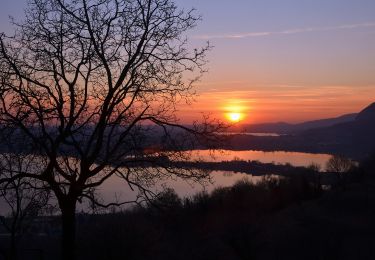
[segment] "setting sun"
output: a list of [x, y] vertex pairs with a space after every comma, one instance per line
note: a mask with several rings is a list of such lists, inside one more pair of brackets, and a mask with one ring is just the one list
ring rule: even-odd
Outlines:
[[249, 109], [249, 106], [246, 104], [240, 99], [229, 99], [231, 100], [226, 100], [226, 105], [222, 106], [224, 114], [224, 115], [228, 121], [235, 123], [239, 122], [244, 120]]
[[38, 258], [69, 260], [98, 258], [129, 259], [190, 259], [201, 258], [324, 259], [331, 255], [339, 259], [374, 259], [375, 211], [375, 0], [269, 0], [265, 1], [130, 0], [0, 0], [0, 100], [0, 254], [9, 260]]
[[242, 114], [240, 113], [228, 113], [227, 115], [229, 120], [233, 122], [237, 122], [241, 120], [242, 116]]

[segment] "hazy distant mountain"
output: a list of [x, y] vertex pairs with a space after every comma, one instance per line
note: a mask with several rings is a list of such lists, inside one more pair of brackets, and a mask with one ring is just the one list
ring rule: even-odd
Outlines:
[[314, 129], [310, 129], [306, 131], [304, 131], [303, 135], [310, 134], [333, 134], [339, 137], [343, 135], [357, 138], [366, 137], [371, 137], [375, 136], [375, 102], [367, 107], [357, 114], [354, 120], [350, 121], [337, 123], [331, 126], [327, 127], [323, 127]]
[[288, 133], [292, 131], [295, 125], [284, 122], [278, 122], [276, 123], [266, 123], [262, 124], [246, 125], [243, 126], [243, 131], [247, 132], [260, 133], [276, 133], [283, 134]]
[[310, 121], [294, 125], [294, 131], [301, 131], [314, 128], [330, 127], [331, 126], [342, 123], [351, 122], [355, 120], [358, 114], [356, 113], [352, 113], [354, 114], [348, 114], [340, 116], [340, 117], [325, 119]]
[[269, 124], [264, 124], [257, 128], [253, 126], [246, 131], [253, 131], [260, 130], [267, 132], [290, 133], [294, 134], [277, 137], [260, 137], [240, 135], [235, 136], [231, 141], [231, 148], [243, 150], [249, 149], [262, 150], [278, 150], [323, 153], [342, 154], [353, 158], [360, 159], [374, 153], [375, 155], [375, 102], [356, 114], [345, 115], [337, 118], [313, 121], [295, 125], [285, 125], [285, 123]]
[[375, 152], [375, 102], [360, 112], [353, 121], [343, 123], [339, 123], [329, 127], [306, 130], [299, 136], [309, 143], [316, 143], [316, 147], [327, 149], [325, 150], [330, 151], [347, 154], [360, 154], [366, 155]]
[[283, 122], [248, 125], [244, 126], [246, 132], [263, 133], [272, 133], [287, 134], [299, 132], [306, 130], [315, 128], [328, 127], [338, 124], [348, 122], [354, 121], [358, 114], [355, 113], [343, 115], [339, 117], [310, 121], [305, 122], [297, 124], [291, 124]]

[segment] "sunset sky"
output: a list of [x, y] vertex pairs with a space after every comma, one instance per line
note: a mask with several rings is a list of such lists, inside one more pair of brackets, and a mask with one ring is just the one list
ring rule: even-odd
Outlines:
[[[192, 47], [202, 46], [208, 39], [214, 48], [209, 55], [209, 72], [199, 84], [197, 102], [192, 108], [181, 107], [180, 115], [185, 122], [199, 117], [201, 113], [210, 113], [217, 118], [225, 118], [226, 113], [242, 113], [241, 121], [247, 123], [256, 123], [277, 121], [298, 122], [314, 119], [337, 116], [345, 113], [356, 112], [375, 101], [375, 0], [208, 0], [177, 0], [178, 4], [183, 8], [195, 7], [203, 18], [198, 27], [189, 33]], [[21, 19], [26, 0], [1, 0], [0, 19], [0, 31], [10, 32], [8, 14]]]

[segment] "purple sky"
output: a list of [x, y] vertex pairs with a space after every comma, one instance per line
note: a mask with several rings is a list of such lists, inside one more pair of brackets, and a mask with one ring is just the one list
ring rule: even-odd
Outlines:
[[[211, 112], [219, 117], [228, 112], [243, 113], [245, 122], [284, 121], [294, 122], [325, 117], [329, 117], [349, 112], [354, 112], [375, 101], [375, 0], [231, 0], [177, 0], [180, 6], [186, 8], [195, 7], [204, 18], [197, 28], [189, 33], [192, 45], [198, 46], [208, 39], [215, 47], [209, 55], [210, 71], [198, 87], [200, 95], [198, 102], [193, 108], [195, 112]], [[11, 15], [22, 19], [22, 11], [26, 4], [24, 0], [2, 0], [0, 12], [0, 31], [11, 32], [7, 16]], [[183, 107], [181, 115], [186, 116], [185, 109]]]

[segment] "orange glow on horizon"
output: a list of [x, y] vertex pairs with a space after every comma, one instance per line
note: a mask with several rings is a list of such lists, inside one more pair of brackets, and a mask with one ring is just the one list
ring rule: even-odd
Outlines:
[[[375, 94], [375, 85], [363, 86], [359, 86], [354, 89], [350, 86], [316, 86], [312, 87], [284, 86], [263, 86], [245, 89], [246, 84], [237, 90], [233, 89], [215, 89], [200, 93], [195, 102], [191, 106], [187, 105], [181, 105], [178, 115], [182, 121], [188, 123], [201, 120], [202, 114], [206, 114], [213, 118], [232, 123], [251, 124], [257, 124], [278, 122], [299, 123], [306, 121], [337, 117], [346, 114], [357, 113], [373, 102]], [[242, 115], [239, 121], [234, 117], [231, 121], [230, 113], [238, 113]]]

